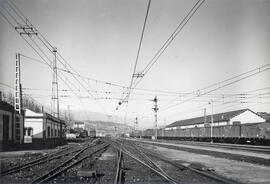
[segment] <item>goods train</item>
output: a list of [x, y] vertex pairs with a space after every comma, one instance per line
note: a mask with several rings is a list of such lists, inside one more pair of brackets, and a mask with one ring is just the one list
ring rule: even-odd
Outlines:
[[[257, 145], [270, 145], [270, 125], [269, 121], [264, 123], [239, 124], [232, 125], [216, 126], [213, 127], [212, 139], [211, 136], [211, 128], [210, 126], [181, 129], [169, 129], [171, 130], [159, 129], [157, 131], [157, 139], [172, 140], [195, 141], [209, 141], [224, 143], [252, 144]], [[131, 137], [137, 137], [148, 138], [148, 139], [155, 135], [154, 129], [146, 129], [148, 130], [138, 132]]]
[[92, 137], [90, 138], [95, 138], [96, 136], [96, 132], [97, 131], [93, 130], [88, 131], [82, 128], [72, 128], [74, 129], [70, 129], [70, 133], [68, 134], [67, 139], [83, 138]]
[[75, 134], [76, 139], [77, 138], [79, 138], [96, 137], [96, 130], [89, 126], [87, 123], [83, 122], [74, 122], [74, 124], [72, 128], [70, 129], [70, 133], [73, 134], [73, 138]]

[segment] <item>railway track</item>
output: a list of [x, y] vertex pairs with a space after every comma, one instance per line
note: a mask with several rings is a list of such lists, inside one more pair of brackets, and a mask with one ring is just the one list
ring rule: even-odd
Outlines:
[[60, 151], [49, 154], [43, 157], [39, 158], [35, 160], [7, 170], [1, 173], [1, 181], [5, 182], [16, 181], [19, 183], [42, 183], [44, 179], [47, 180], [47, 176], [50, 175], [51, 178], [57, 171], [61, 170], [67, 166], [72, 167], [68, 164], [76, 165], [75, 159], [78, 163], [89, 156], [89, 153], [92, 153], [92, 150], [96, 150], [103, 141], [96, 139], [96, 140], [82, 144], [76, 144], [76, 145]]
[[118, 150], [118, 156], [116, 173], [115, 175], [114, 184], [118, 184], [125, 183], [124, 180], [123, 176], [122, 178], [123, 170], [123, 163], [122, 165], [124, 155], [125, 155], [134, 160], [141, 165], [150, 170], [162, 178], [162, 183], [170, 183], [175, 184], [177, 183], [163, 171], [159, 170], [162, 168], [157, 167], [157, 165], [150, 162], [142, 156], [138, 155], [136, 155], [129, 150], [128, 149], [122, 142], [114, 141], [112, 141], [112, 144], [114, 148]]
[[[193, 165], [188, 165], [165, 157], [151, 150], [144, 148], [143, 144], [129, 140], [121, 139], [105, 140], [101, 139], [98, 141], [81, 145], [81, 147], [75, 147], [72, 151], [68, 149], [58, 153], [51, 154], [51, 157], [47, 157], [36, 162], [30, 162], [25, 164], [20, 168], [16, 168], [13, 170], [7, 171], [3, 181], [20, 181], [16, 183], [29, 183], [33, 184], [48, 183], [76, 183], [80, 182], [95, 183], [110, 183], [119, 184], [126, 183], [126, 184], [139, 182], [140, 183], [170, 183], [170, 184], [185, 183], [239, 184], [240, 183], [220, 176], [212, 172]], [[79, 173], [86, 171], [96, 173], [93, 175], [81, 176]], [[13, 176], [19, 176], [19, 178], [12, 180]], [[110, 155], [111, 159], [107, 159], [108, 155]], [[106, 152], [104, 155], [100, 153]], [[29, 177], [26, 181], [25, 177]], [[114, 153], [116, 149], [117, 154]], [[194, 177], [196, 181], [193, 182]], [[15, 173], [17, 169], [18, 173]]]
[[[44, 156], [29, 162], [23, 164], [15, 167], [13, 167], [7, 170], [5, 170], [1, 172], [1, 176], [4, 176], [9, 175], [14, 173], [19, 172], [22, 170], [27, 169], [36, 165], [39, 165], [52, 160], [57, 159], [72, 153], [80, 151], [77, 149], [70, 151], [67, 150], [69, 149], [74, 149], [72, 148], [67, 148], [65, 149], [61, 150], [57, 152], [51, 153], [53, 154], [48, 154]], [[68, 152], [65, 152], [66, 151]], [[64, 152], [66, 153], [63, 153]]]
[[144, 149], [140, 146], [139, 146], [141, 150], [149, 155], [152, 155], [150, 156], [155, 157], [165, 162], [175, 166], [175, 167], [180, 168], [185, 168], [193, 171], [199, 174], [207, 177], [222, 183], [231, 184], [240, 184], [240, 182], [231, 180], [228, 179], [217, 175], [212, 173], [203, 171], [197, 168], [192, 167], [182, 164], [179, 163], [169, 159], [152, 151]]
[[266, 146], [262, 146], [246, 145], [233, 144], [221, 143], [216, 143], [198, 142], [192, 142], [183, 141], [179, 142], [175, 142], [178, 143], [187, 145], [204, 146], [205, 146], [217, 148], [221, 148], [241, 150], [254, 152], [261, 153], [265, 153], [270, 154], [270, 147]]
[[37, 184], [46, 183], [60, 175], [62, 173], [73, 167], [81, 162], [86, 159], [90, 157], [96, 153], [102, 151], [106, 149], [109, 145], [105, 143], [94, 147], [93, 150], [86, 154], [82, 154], [87, 148], [84, 149], [79, 152], [71, 158], [59, 165], [55, 167], [51, 170], [49, 171], [37, 178], [32, 181], [31, 184]]
[[[133, 142], [129, 141], [123, 141], [122, 139], [121, 143], [119, 142], [118, 141], [118, 145], [123, 145], [120, 147], [118, 146], [117, 149], [130, 157], [135, 160], [146, 168], [150, 169], [152, 171], [161, 177], [166, 182], [175, 184], [181, 182], [181, 177], [183, 176], [177, 177], [174, 175], [172, 176], [160, 166], [155, 163], [160, 162], [160, 161], [170, 165], [175, 168], [177, 168], [180, 170], [189, 170], [194, 173], [203, 177], [207, 178], [214, 183], [231, 184], [239, 184], [240, 182], [233, 181], [215, 174], [210, 172], [203, 171], [197, 168], [191, 167], [169, 159], [152, 151], [146, 149]], [[115, 182], [115, 184], [120, 184], [116, 182]], [[120, 180], [116, 180], [114, 181], [118, 181]], [[182, 173], [177, 173], [180, 174]]]
[[167, 141], [169, 142], [163, 141], [159, 141], [143, 140], [139, 140], [133, 139], [133, 141], [142, 142], [148, 142], [152, 144], [156, 144], [165, 145], [175, 144], [174, 146], [180, 145], [195, 146], [201, 147], [222, 148], [232, 150], [248, 151], [249, 152], [259, 153], [270, 154], [270, 147], [264, 146], [245, 145], [231, 144], [215, 143], [197, 142], [179, 141]]
[[122, 177], [122, 171], [123, 173], [122, 168], [122, 159], [123, 159], [121, 147], [118, 152], [116, 153], [118, 153], [117, 156], [118, 157], [117, 161], [116, 176], [115, 174], [114, 184], [121, 184], [123, 180]]

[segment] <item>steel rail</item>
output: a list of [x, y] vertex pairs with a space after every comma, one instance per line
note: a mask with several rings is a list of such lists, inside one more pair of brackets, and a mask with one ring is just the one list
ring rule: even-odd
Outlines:
[[169, 178], [171, 178], [173, 181], [174, 179], [169, 176], [163, 169], [159, 166], [151, 159], [144, 153], [142, 149], [139, 149], [137, 145], [133, 143], [132, 142], [133, 146], [132, 148], [135, 148], [148, 162], [156, 167], [165, 175]]
[[3, 175], [1, 172], [1, 176], [4, 176], [12, 174], [20, 171], [34, 166], [37, 165], [47, 162], [52, 160], [57, 159], [70, 154], [81, 151], [79, 150], [74, 150], [76, 151], [69, 152], [59, 155], [46, 159], [46, 158], [41, 160], [41, 161], [36, 162], [28, 164], [23, 165], [23, 167], [15, 168], [11, 170], [8, 170], [8, 172], [4, 172]]
[[[229, 144], [215, 143], [211, 144], [206, 142], [192, 142], [182, 141], [176, 142], [178, 141], [172, 142], [153, 141], [147, 140], [143, 141], [139, 140], [133, 140], [131, 141], [142, 142], [148, 144], [164, 145], [168, 144], [176, 144], [173, 146], [182, 145], [180, 144], [187, 145], [196, 146], [200, 147], [204, 147], [204, 146], [216, 148], [232, 149], [239, 150], [250, 151], [258, 153], [270, 153], [270, 147], [265, 147], [267, 146], [262, 147], [258, 147], [251, 145], [247, 145]], [[167, 145], [169, 146], [171, 145]]]
[[121, 147], [118, 152], [118, 159], [117, 164], [116, 175], [114, 180], [114, 184], [121, 184], [122, 178], [122, 152]]
[[[159, 166], [153, 161], [145, 154], [139, 149], [138, 149], [134, 143], [131, 143], [135, 146], [131, 147], [131, 145], [128, 145], [130, 147], [133, 149], [135, 149], [138, 153], [139, 151], [139, 155], [142, 156], [145, 162], [145, 164], [146, 164], [150, 167], [160, 172], [164, 175], [174, 183], [177, 183], [177, 181], [176, 181], [171, 177]], [[127, 145], [128, 144], [124, 145], [126, 146], [124, 147], [122, 143], [120, 142], [121, 146], [122, 145], [119, 149], [119, 151], [121, 151], [121, 147], [126, 150], [126, 152], [130, 153], [131, 155], [131, 152], [126, 149]], [[117, 143], [117, 141], [114, 142]], [[119, 141], [121, 140], [117, 140]], [[124, 141], [123, 139], [122, 141]]]
[[[11, 174], [30, 167], [41, 163], [47, 162], [49, 157], [54, 156], [53, 158], [58, 158], [63, 156], [68, 153], [66, 153], [61, 155], [55, 156], [53, 155], [56, 155], [65, 151], [68, 149], [72, 149], [70, 148], [65, 148], [67, 149], [63, 149], [59, 151], [57, 151], [52, 153], [36, 159], [32, 161], [25, 163], [25, 164], [13, 167], [7, 170], [5, 170], [1, 172], [1, 176], [3, 176]], [[49, 160], [51, 160], [50, 158]]]
[[[102, 144], [102, 145], [98, 147], [95, 151], [90, 153], [83, 157], [78, 160], [74, 161], [74, 160], [78, 158], [81, 153], [85, 151], [85, 150], [89, 148], [89, 147], [84, 148], [78, 153], [68, 160], [61, 164], [56, 167], [48, 172], [37, 178], [33, 181], [32, 180], [31, 184], [40, 184], [48, 181], [55, 177], [64, 172], [70, 168], [78, 164], [89, 157], [90, 157], [94, 154], [102, 150], [107, 148], [110, 145], [106, 144]], [[73, 160], [74, 162], [70, 164], [68, 163], [72, 162]]]
[[[211, 143], [203, 143], [203, 146], [206, 146], [216, 148], [222, 148], [233, 149], [249, 151], [255, 152], [266, 153], [270, 153], [270, 147], [258, 147], [247, 145], [242, 145], [234, 144], [236, 145], [229, 144], [215, 143], [209, 144]], [[187, 145], [202, 146], [202, 144], [200, 143], [195, 142], [197, 143], [195, 143], [191, 142], [193, 143], [185, 142], [176, 142], [176, 144], [183, 144]]]
[[87, 149], [89, 148], [87, 147], [83, 147], [85, 148], [79, 149], [81, 150], [69, 159], [64, 162], [55, 168], [46, 173], [39, 177], [35, 179], [33, 179], [35, 180], [31, 182], [32, 184], [35, 183], [39, 183], [39, 181], [43, 180], [45, 178], [49, 175], [53, 173], [54, 171], [55, 173], [55, 170], [61, 167], [62, 167], [78, 157], [79, 155]]
[[184, 168], [188, 169], [194, 172], [204, 176], [210, 178], [219, 182], [221, 182], [227, 184], [243, 184], [243, 183], [229, 179], [223, 177], [215, 174], [205, 172], [201, 170], [188, 166], [185, 165], [180, 163], [176, 163], [175, 161], [171, 160], [156, 153], [151, 152], [153, 151], [147, 150], [142, 148], [146, 154], [150, 155], [159, 159], [176, 167], [181, 169]]
[[[124, 148], [122, 148], [122, 153], [126, 154], [127, 155], [147, 168], [148, 168], [163, 178], [170, 183], [175, 184], [177, 184], [177, 182], [173, 180], [174, 179], [168, 177], [161, 172], [156, 169], [152, 167], [148, 164], [138, 158], [134, 155]], [[115, 148], [119, 150], [120, 148], [118, 146], [114, 146]]]

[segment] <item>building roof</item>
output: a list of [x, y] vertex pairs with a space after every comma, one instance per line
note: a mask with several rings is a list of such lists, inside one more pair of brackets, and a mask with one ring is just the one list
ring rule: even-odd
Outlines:
[[15, 112], [14, 107], [15, 106], [13, 106], [8, 103], [4, 101], [0, 101], [0, 110], [8, 111], [11, 112]]
[[60, 118], [55, 117], [50, 114], [46, 113], [37, 113], [31, 110], [27, 109], [26, 110], [25, 118], [44, 118], [52, 120], [58, 122], [62, 121], [62, 123], [65, 123], [64, 120], [58, 119]]
[[[228, 121], [234, 117], [246, 111], [249, 111], [254, 112], [248, 109], [242, 109], [240, 110], [239, 110], [234, 111], [226, 112], [215, 114], [213, 116], [214, 122]], [[191, 118], [191, 119], [180, 120], [173, 123], [165, 127], [168, 127], [166, 128], [173, 127], [189, 125], [200, 124], [204, 123], [204, 116], [200, 116], [202, 117]], [[211, 115], [208, 115], [206, 118], [206, 123], [210, 123], [211, 121]]]
[[268, 121], [270, 121], [270, 113], [262, 112], [257, 112], [257, 114], [263, 118]]

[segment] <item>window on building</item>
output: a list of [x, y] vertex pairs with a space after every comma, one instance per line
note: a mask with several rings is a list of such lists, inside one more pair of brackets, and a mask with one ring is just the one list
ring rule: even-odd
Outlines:
[[3, 115], [3, 141], [5, 141], [9, 140], [9, 128], [10, 130], [9, 123], [9, 118], [11, 118], [7, 115]]
[[27, 136], [27, 128], [24, 128], [24, 136]]
[[28, 136], [32, 136], [32, 128], [28, 128], [27, 132], [28, 130]]
[[51, 132], [49, 125], [47, 128], [47, 137], [50, 137], [50, 130]]
[[16, 135], [15, 139], [18, 140], [20, 140], [20, 136], [18, 135]]
[[20, 124], [18, 123], [15, 124], [16, 129], [19, 129], [20, 128]]

